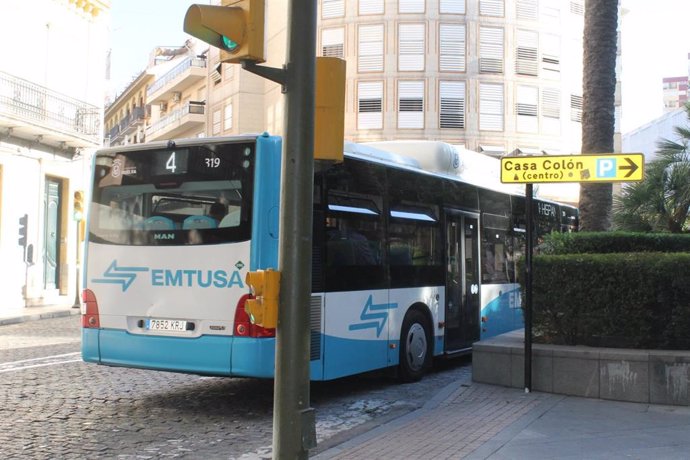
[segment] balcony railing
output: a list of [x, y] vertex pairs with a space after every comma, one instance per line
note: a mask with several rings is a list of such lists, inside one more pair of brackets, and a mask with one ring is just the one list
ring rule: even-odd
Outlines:
[[108, 135], [112, 142], [120, 135], [124, 135], [129, 134], [132, 128], [140, 125], [145, 119], [146, 115], [146, 111], [144, 107], [135, 107], [132, 112], [125, 117], [120, 123], [109, 130]]
[[154, 94], [174, 80], [180, 75], [192, 67], [202, 68], [206, 68], [206, 59], [192, 57], [188, 57], [168, 72], [155, 81], [147, 90], [147, 98], [151, 98], [153, 94]]
[[161, 130], [165, 129], [170, 125], [179, 121], [187, 115], [191, 114], [204, 115], [205, 111], [205, 106], [203, 102], [198, 102], [190, 101], [179, 108], [174, 110], [169, 114], [161, 118], [147, 128], [147, 136]]
[[60, 93], [15, 76], [0, 71], [0, 116], [5, 116], [25, 123], [50, 129], [87, 140], [95, 144], [99, 144], [100, 118], [100, 109], [95, 106]]

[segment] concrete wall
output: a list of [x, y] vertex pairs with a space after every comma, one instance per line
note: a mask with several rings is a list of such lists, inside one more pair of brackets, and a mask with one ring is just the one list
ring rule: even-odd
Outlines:
[[[622, 401], [670, 405], [690, 405], [690, 351], [648, 350], [639, 350], [534, 344], [532, 350], [532, 390], [569, 395]], [[473, 350], [473, 381], [515, 387], [524, 387], [524, 331], [516, 331], [474, 344]]]

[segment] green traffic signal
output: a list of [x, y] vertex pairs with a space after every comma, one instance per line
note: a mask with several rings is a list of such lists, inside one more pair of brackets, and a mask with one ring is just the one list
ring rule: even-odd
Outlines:
[[239, 47], [238, 43], [225, 36], [221, 36], [222, 43], [224, 48], [228, 51], [233, 52]]

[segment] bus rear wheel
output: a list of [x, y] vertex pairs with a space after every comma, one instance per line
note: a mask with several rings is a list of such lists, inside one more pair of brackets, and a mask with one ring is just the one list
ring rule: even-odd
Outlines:
[[420, 380], [428, 368], [430, 367], [432, 350], [430, 329], [426, 317], [420, 312], [416, 310], [410, 310], [406, 315], [404, 319], [401, 332], [399, 366], [399, 377], [402, 382], [414, 382]]

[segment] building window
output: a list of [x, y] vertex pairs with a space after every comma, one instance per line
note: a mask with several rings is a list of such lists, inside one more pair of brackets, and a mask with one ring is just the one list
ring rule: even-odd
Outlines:
[[232, 104], [229, 104], [225, 106], [224, 111], [224, 130], [227, 131], [232, 129], [233, 119], [233, 108]]
[[583, 96], [579, 95], [571, 94], [570, 98], [571, 116], [571, 121], [581, 123], [582, 119], [583, 101]]
[[534, 31], [517, 30], [516, 35], [517, 48], [516, 49], [516, 74], [525, 75], [538, 76], [538, 52], [537, 48], [538, 44], [538, 33]]
[[465, 0], [440, 0], [439, 8], [440, 14], [465, 14]]
[[222, 120], [221, 115], [221, 110], [217, 110], [213, 112], [212, 117], [212, 135], [220, 135], [222, 130], [221, 123]]
[[560, 134], [560, 110], [561, 106], [560, 99], [560, 90], [557, 88], [542, 88], [541, 93], [541, 112], [542, 130], [544, 134]]
[[444, 128], [465, 129], [465, 81], [441, 81], [439, 85], [439, 98], [440, 102], [439, 121], [439, 128]]
[[322, 13], [321, 15], [322, 19], [336, 18], [344, 16], [344, 8], [345, 0], [322, 0]]
[[398, 45], [398, 67], [399, 71], [423, 71], [425, 66], [425, 24], [399, 24]]
[[491, 131], [503, 131], [504, 101], [504, 89], [502, 84], [480, 83], [480, 115], [479, 126], [480, 130]]
[[584, 16], [584, 0], [571, 0], [570, 3], [570, 12], [575, 15]]
[[517, 125], [518, 132], [534, 133], [538, 132], [538, 115], [537, 111], [538, 99], [538, 91], [537, 87], [517, 85], [516, 105]]
[[402, 14], [407, 13], [425, 13], [425, 0], [398, 0], [398, 12]]
[[327, 57], [331, 57], [344, 58], [344, 28], [334, 28], [332, 29], [323, 29], [321, 34], [322, 44], [322, 56]]
[[403, 129], [420, 129], [424, 127], [424, 81], [398, 81], [398, 128]]
[[439, 71], [449, 71], [464, 72], [466, 69], [466, 28], [464, 24], [439, 24], [439, 60]]
[[538, 7], [537, 0], [517, 0], [516, 9], [516, 15], [518, 20], [536, 21], [538, 17]]
[[358, 10], [360, 15], [383, 14], [384, 12], [384, 4], [383, 0], [359, 0]]
[[383, 44], [384, 28], [382, 24], [374, 25], [360, 25], [359, 30], [358, 55], [358, 72], [379, 72], [383, 71]]
[[358, 110], [357, 129], [365, 130], [366, 129], [382, 129], [382, 115], [383, 81], [364, 82], [360, 81], [357, 86], [358, 98]]
[[543, 76], [548, 77], [557, 78], [560, 73], [560, 37], [552, 34], [542, 34], [541, 37], [542, 59], [542, 70], [544, 71]]
[[479, 67], [480, 73], [503, 73], [504, 45], [504, 30], [501, 28], [487, 27], [480, 27], [479, 60], [480, 58]]
[[546, 1], [542, 0], [540, 7], [541, 22], [549, 24], [556, 24], [560, 23], [560, 0], [556, 1], [552, 0], [550, 1]]
[[504, 0], [480, 0], [479, 3], [480, 15], [485, 16], [500, 17], [504, 17]]

